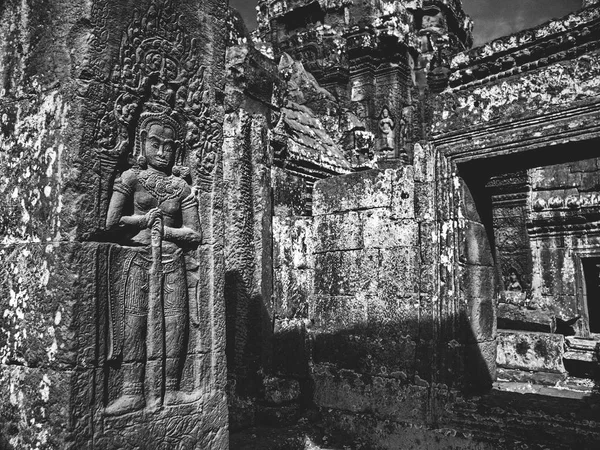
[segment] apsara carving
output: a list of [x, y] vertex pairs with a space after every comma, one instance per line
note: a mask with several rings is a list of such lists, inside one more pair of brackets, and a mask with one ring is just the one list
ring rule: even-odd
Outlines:
[[[108, 256], [108, 275], [109, 323], [107, 359], [112, 362], [110, 372], [120, 371], [120, 389], [110, 394], [104, 413], [108, 416], [117, 416], [145, 408], [156, 409], [163, 406], [195, 401], [199, 394], [181, 387], [190, 327], [198, 325], [198, 292], [199, 268], [191, 251], [202, 242], [197, 197], [199, 188], [212, 186], [216, 158], [221, 139], [221, 124], [211, 116], [210, 97], [206, 70], [199, 61], [200, 50], [197, 41], [188, 37], [183, 19], [176, 11], [171, 0], [154, 0], [143, 14], [137, 10], [122, 37], [119, 59], [110, 76], [110, 102], [98, 119], [94, 135], [96, 152], [100, 160], [100, 215], [106, 214], [106, 229], [120, 246], [111, 246]], [[196, 187], [189, 185], [190, 175]]]
[[[206, 75], [206, 68], [201, 65], [198, 57], [200, 53], [197, 41], [189, 37], [181, 16], [176, 12], [171, 0], [154, 0], [143, 14], [137, 11], [122, 37], [119, 60], [112, 70], [110, 81], [112, 91], [111, 100], [97, 122], [94, 135], [97, 153], [102, 163], [102, 179], [114, 178], [118, 165], [124, 164], [128, 156], [132, 156], [131, 149], [135, 125], [146, 101], [151, 97], [170, 101], [181, 116], [186, 133], [181, 142], [187, 160], [179, 162], [183, 166], [195, 168], [196, 184], [212, 183], [216, 155], [222, 139], [220, 123], [210, 116], [210, 92]], [[106, 197], [100, 209], [106, 211]], [[135, 165], [136, 161], [129, 159], [129, 165]]]

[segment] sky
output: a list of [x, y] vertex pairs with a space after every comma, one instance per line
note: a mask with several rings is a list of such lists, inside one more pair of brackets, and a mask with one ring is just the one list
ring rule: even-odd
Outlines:
[[[493, 39], [535, 26], [554, 18], [558, 18], [581, 8], [582, 0], [463, 0], [464, 10], [471, 16], [475, 23], [474, 35], [476, 47]], [[256, 25], [256, 15], [255, 10], [256, 0], [230, 0], [230, 5], [242, 13], [249, 29], [254, 29]]]

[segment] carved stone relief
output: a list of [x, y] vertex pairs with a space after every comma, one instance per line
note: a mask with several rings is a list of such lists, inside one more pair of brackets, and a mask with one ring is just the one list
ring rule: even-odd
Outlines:
[[378, 126], [380, 134], [380, 144], [379, 149], [382, 151], [394, 151], [396, 146], [395, 141], [395, 134], [396, 124], [395, 120], [391, 117], [390, 112], [387, 106], [382, 109], [379, 117]]
[[198, 185], [210, 185], [215, 163], [215, 151], [221, 140], [220, 124], [210, 115], [210, 95], [205, 76], [206, 68], [201, 65], [198, 56], [201, 51], [196, 40], [189, 37], [181, 17], [176, 13], [171, 0], [154, 0], [145, 12], [136, 11], [132, 20], [122, 36], [118, 63], [113, 66], [110, 78], [110, 93], [106, 108], [98, 117], [94, 133], [97, 155], [100, 161], [101, 194], [99, 209], [100, 216], [104, 216], [108, 209], [109, 188], [119, 167], [135, 165], [135, 161], [131, 161], [134, 131], [147, 102], [161, 103], [178, 112], [181, 125], [181, 148], [179, 164], [193, 169], [189, 173]]
[[[107, 228], [130, 236], [130, 248], [124, 260], [113, 269], [122, 271], [122, 285], [112, 287], [119, 294], [110, 300], [109, 360], [122, 359], [123, 383], [121, 394], [105, 410], [106, 415], [117, 415], [143, 408], [177, 403], [183, 400], [194, 400], [193, 395], [182, 395], [179, 386], [189, 323], [188, 294], [185, 263], [182, 247], [201, 243], [196, 197], [191, 188], [181, 177], [172, 172], [182, 131], [177, 122], [165, 113], [142, 113], [136, 136], [136, 145], [140, 150], [140, 168], [130, 169], [122, 173], [115, 183], [107, 219]], [[156, 379], [157, 374], [163, 374], [162, 379]]]
[[204, 332], [198, 328], [210, 326], [198, 316], [202, 302], [208, 301], [199, 294], [200, 275], [208, 270], [198, 259], [196, 249], [203, 243], [201, 226], [211, 214], [202, 195], [213, 190], [217, 153], [222, 138], [220, 124], [211, 114], [211, 93], [208, 86], [207, 70], [199, 61], [201, 51], [197, 41], [189, 36], [182, 18], [170, 0], [154, 0], [145, 10], [136, 10], [121, 39], [118, 62], [111, 70], [109, 101], [103, 113], [99, 114], [94, 133], [100, 183], [97, 212], [105, 226], [104, 238], [112, 243], [106, 253], [107, 332], [105, 349], [106, 379], [102, 414], [106, 417], [115, 417], [141, 410], [149, 412], [197, 401], [204, 393], [197, 388], [198, 375], [183, 387], [183, 372], [195, 363], [187, 360], [198, 350], [195, 337]]

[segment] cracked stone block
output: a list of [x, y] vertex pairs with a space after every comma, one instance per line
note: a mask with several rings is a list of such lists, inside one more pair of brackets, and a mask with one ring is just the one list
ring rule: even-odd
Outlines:
[[379, 250], [367, 250], [332, 252], [315, 255], [315, 293], [330, 295], [352, 295], [360, 293], [376, 293], [379, 286], [379, 269], [381, 265]]
[[315, 183], [313, 195], [313, 212], [315, 216], [347, 211], [376, 208], [391, 206], [392, 198], [392, 171], [369, 170], [348, 175], [321, 180]]
[[492, 267], [469, 265], [463, 268], [463, 282], [462, 291], [467, 299], [493, 299], [495, 294], [495, 269]]
[[460, 255], [461, 261], [471, 265], [494, 266], [494, 261], [492, 251], [490, 247], [487, 231], [482, 223], [467, 220], [464, 227], [460, 233]]
[[470, 299], [468, 306], [468, 316], [470, 328], [470, 332], [467, 339], [472, 342], [482, 342], [492, 340], [496, 338], [496, 326], [497, 322], [496, 317], [496, 310], [494, 302], [490, 299]]
[[349, 329], [358, 326], [365, 325], [367, 322], [369, 298], [363, 295], [347, 296], [338, 296], [316, 295], [311, 306], [311, 318], [319, 329], [331, 331]]

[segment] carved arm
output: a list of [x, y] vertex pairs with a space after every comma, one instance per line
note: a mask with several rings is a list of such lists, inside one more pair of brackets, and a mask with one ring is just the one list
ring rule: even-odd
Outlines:
[[171, 241], [176, 241], [193, 245], [202, 243], [202, 235], [198, 215], [198, 205], [194, 194], [189, 189], [185, 191], [187, 195], [181, 203], [182, 221], [182, 227], [178, 228], [169, 227], [165, 227], [164, 232], [164, 239]]
[[124, 216], [123, 213], [129, 200], [128, 195], [116, 190], [113, 193], [110, 203], [107, 216], [106, 227], [108, 230], [112, 230], [126, 226], [139, 230], [146, 228], [148, 225], [148, 219], [147, 215], [136, 215]]

